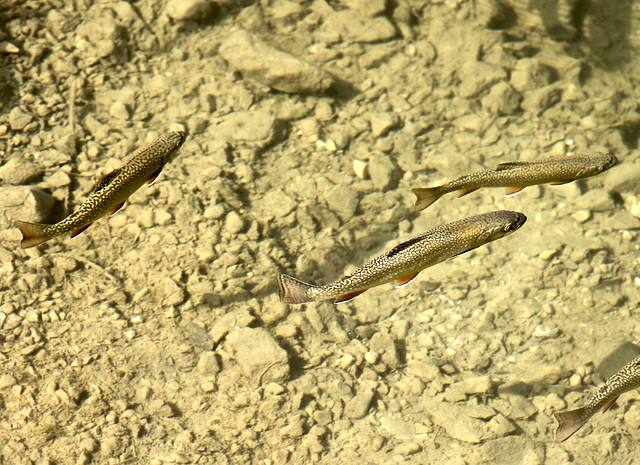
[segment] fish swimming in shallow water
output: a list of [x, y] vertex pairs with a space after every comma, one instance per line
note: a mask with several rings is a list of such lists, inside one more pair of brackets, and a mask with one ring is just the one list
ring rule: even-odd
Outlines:
[[615, 165], [618, 161], [614, 155], [605, 153], [595, 152], [562, 157], [557, 157], [527, 162], [508, 162], [499, 164], [495, 169], [485, 170], [462, 176], [443, 185], [430, 188], [417, 188], [412, 190], [417, 195], [416, 207], [417, 211], [423, 210], [432, 204], [445, 194], [456, 191], [460, 191], [459, 198], [482, 187], [506, 187], [506, 194], [511, 195], [520, 191], [525, 187], [533, 185], [549, 183], [553, 185], [564, 184], [579, 179], [593, 176], [603, 172]]
[[85, 201], [73, 212], [60, 222], [53, 225], [15, 221], [14, 225], [19, 228], [23, 236], [21, 244], [22, 248], [29, 248], [40, 244], [54, 237], [67, 233], [71, 233], [71, 237], [75, 237], [86, 229], [94, 222], [108, 213], [113, 214], [119, 210], [131, 194], [138, 190], [145, 182], [152, 183], [160, 173], [165, 164], [169, 162], [183, 144], [186, 138], [186, 133], [179, 131], [166, 133], [148, 145], [134, 152], [128, 161], [120, 167], [107, 174], [97, 182], [93, 191]]
[[299, 304], [318, 300], [335, 299], [335, 303], [347, 302], [372, 287], [395, 281], [396, 287], [402, 286], [413, 280], [419, 272], [426, 268], [474, 249], [516, 231], [525, 223], [527, 217], [523, 213], [508, 211], [495, 211], [474, 216], [437, 227], [398, 245], [391, 250], [375, 258], [349, 275], [329, 284], [320, 286], [311, 285], [284, 274], [278, 274], [278, 280], [280, 297], [283, 302], [291, 304]]
[[597, 412], [601, 409], [606, 412], [619, 396], [624, 393], [633, 389], [640, 387], [640, 356], [626, 365], [605, 382], [606, 383], [597, 390], [589, 400], [586, 405], [580, 408], [564, 412], [558, 412], [554, 414], [559, 423], [556, 433], [557, 440], [561, 442], [565, 441], [575, 433]]

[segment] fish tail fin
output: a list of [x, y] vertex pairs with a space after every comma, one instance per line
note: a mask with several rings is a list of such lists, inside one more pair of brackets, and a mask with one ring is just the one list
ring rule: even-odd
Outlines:
[[279, 295], [282, 302], [290, 304], [299, 304], [313, 301], [314, 299], [309, 298], [308, 291], [316, 286], [303, 282], [285, 274], [278, 274]]
[[439, 191], [437, 186], [432, 188], [416, 188], [412, 189], [417, 198], [415, 207], [416, 211], [420, 211], [428, 207], [440, 198], [442, 194]]
[[28, 248], [36, 246], [50, 239], [44, 234], [44, 230], [47, 225], [37, 223], [33, 223], [16, 220], [13, 225], [18, 228], [22, 234], [23, 238], [21, 244], [21, 248]]
[[584, 415], [584, 408], [580, 408], [574, 410], [563, 412], [556, 412], [554, 415], [558, 422], [558, 426], [556, 430], [556, 437], [559, 442], [565, 441], [578, 431], [588, 420], [589, 416]]

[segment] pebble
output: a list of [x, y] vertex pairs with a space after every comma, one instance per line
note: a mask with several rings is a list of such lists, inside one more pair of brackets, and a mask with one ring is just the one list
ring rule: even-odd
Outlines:
[[537, 116], [541, 114], [547, 109], [559, 101], [561, 94], [561, 88], [554, 84], [541, 88], [525, 92], [524, 97], [521, 103], [521, 108], [524, 110]]
[[381, 42], [392, 39], [396, 34], [396, 29], [386, 17], [379, 17], [371, 18], [353, 10], [342, 10], [331, 13], [324, 21], [321, 30], [324, 35], [333, 40], [342, 38], [342, 40], [347, 41], [366, 43]]
[[27, 184], [30, 181], [42, 176], [44, 172], [44, 170], [36, 164], [29, 160], [22, 157], [13, 157], [0, 167], [0, 179], [8, 184], [17, 185]]
[[0, 190], [0, 229], [5, 229], [9, 227], [15, 219], [36, 222], [43, 222], [49, 217], [50, 211], [54, 203], [53, 196], [38, 188], [18, 186], [2, 186]]
[[18, 106], [16, 106], [10, 111], [8, 116], [9, 120], [9, 125], [13, 131], [22, 131], [27, 125], [33, 121], [33, 115], [27, 112]]
[[192, 21], [205, 20], [211, 18], [215, 12], [214, 3], [209, 0], [169, 0], [166, 5], [165, 12], [172, 19], [179, 21], [191, 20]]
[[297, 202], [282, 190], [277, 188], [269, 191], [260, 199], [255, 202], [254, 210], [258, 218], [262, 221], [269, 221], [275, 218], [282, 218], [292, 212], [297, 205]]
[[0, 390], [6, 389], [6, 388], [14, 386], [17, 382], [16, 378], [11, 375], [7, 374], [3, 374], [5, 375], [0, 376]]
[[579, 223], [584, 223], [590, 219], [591, 219], [591, 211], [587, 209], [583, 209], [575, 212], [571, 214], [572, 219]]
[[501, 81], [492, 87], [488, 95], [482, 99], [483, 107], [499, 115], [510, 115], [515, 113], [519, 108], [522, 97], [513, 87], [504, 81]]
[[604, 176], [604, 185], [605, 189], [611, 192], [640, 194], [640, 163], [636, 162], [637, 163], [620, 163], [609, 170]]
[[395, 161], [389, 156], [383, 153], [373, 155], [369, 163], [369, 174], [374, 186], [378, 190], [386, 190], [395, 187], [398, 183], [402, 175], [402, 173]]
[[582, 209], [593, 211], [604, 211], [613, 210], [615, 207], [615, 203], [607, 190], [603, 189], [591, 189], [581, 196], [575, 199], [575, 204]]
[[369, 346], [370, 350], [378, 353], [382, 362], [388, 367], [394, 368], [400, 365], [400, 356], [394, 340], [389, 334], [382, 332], [374, 334], [370, 341]]
[[505, 71], [500, 67], [477, 61], [469, 61], [462, 65], [458, 73], [461, 82], [458, 88], [459, 95], [463, 98], [474, 98], [495, 84], [506, 79], [507, 75]]
[[360, 391], [345, 404], [344, 413], [349, 419], [362, 419], [367, 413], [374, 396], [374, 391], [370, 389], [365, 389]]
[[169, 277], [165, 277], [162, 282], [162, 286], [161, 287], [163, 295], [163, 306], [168, 307], [172, 307], [180, 304], [185, 301], [186, 296], [184, 291], [174, 280]]
[[225, 346], [247, 377], [255, 379], [261, 383], [283, 383], [287, 381], [289, 374], [289, 367], [288, 356], [285, 350], [280, 347], [275, 339], [265, 330], [261, 328], [239, 328], [230, 332], [225, 339]]
[[334, 83], [333, 77], [323, 70], [294, 56], [274, 48], [248, 32], [240, 30], [230, 35], [221, 45], [219, 53], [233, 68], [242, 73], [244, 77], [279, 91], [289, 93], [318, 94], [327, 91]]
[[225, 219], [225, 223], [224, 228], [229, 234], [234, 235], [239, 233], [245, 228], [245, 223], [242, 217], [235, 211], [230, 211], [227, 215]]
[[185, 327], [189, 341], [193, 346], [206, 351], [210, 351], [213, 349], [214, 345], [213, 341], [209, 334], [200, 326], [192, 322], [186, 322]]
[[440, 374], [440, 369], [436, 364], [429, 360], [410, 360], [407, 362], [406, 373], [417, 377], [421, 380], [426, 383], [430, 382], [437, 378]]
[[338, 184], [332, 188], [325, 194], [325, 198], [330, 209], [336, 213], [337, 213], [343, 222], [349, 221], [355, 213], [357, 209], [359, 201], [357, 192], [352, 188], [346, 185]]
[[315, 420], [318, 425], [325, 426], [329, 425], [332, 421], [333, 417], [331, 411], [327, 410], [316, 410], [313, 414], [313, 419]]
[[359, 179], [365, 179], [365, 178], [368, 174], [368, 169], [367, 171], [368, 164], [364, 161], [356, 159], [354, 159], [353, 162], [353, 168], [354, 172]]
[[536, 58], [524, 58], [517, 61], [515, 68], [511, 71], [510, 83], [518, 92], [522, 92], [535, 89], [546, 86], [552, 83], [552, 70], [548, 67], [542, 65]]
[[256, 110], [254, 111], [242, 111], [234, 112], [219, 119], [216, 123], [214, 130], [215, 136], [225, 140], [240, 143], [244, 143], [258, 147], [264, 147], [275, 141], [279, 125], [276, 119], [271, 112], [264, 110]]
[[484, 394], [488, 394], [493, 391], [496, 383], [490, 376], [485, 375], [481, 376], [473, 376], [453, 384], [452, 387], [467, 395]]
[[372, 137], [376, 138], [384, 136], [394, 127], [398, 124], [399, 118], [397, 114], [392, 112], [372, 112], [367, 115], [371, 128]]
[[393, 454], [398, 454], [403, 456], [407, 456], [412, 455], [422, 450], [422, 447], [418, 444], [414, 442], [407, 442], [409, 443], [404, 443], [397, 446], [393, 449]]
[[220, 363], [217, 355], [213, 352], [209, 351], [204, 351], [200, 356], [196, 366], [196, 369], [199, 374], [203, 376], [213, 376], [217, 374], [221, 369]]

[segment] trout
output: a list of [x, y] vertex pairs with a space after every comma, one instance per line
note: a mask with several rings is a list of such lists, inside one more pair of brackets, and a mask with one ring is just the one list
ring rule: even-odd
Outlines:
[[23, 236], [21, 244], [22, 248], [27, 248], [36, 246], [52, 238], [70, 232], [73, 238], [84, 231], [94, 222], [108, 213], [113, 214], [119, 210], [130, 196], [146, 182], [150, 184], [155, 181], [163, 168], [174, 156], [186, 139], [186, 134], [180, 131], [166, 133], [153, 142], [133, 153], [128, 161], [118, 168], [107, 174], [98, 181], [93, 191], [85, 201], [73, 212], [63, 220], [53, 225], [15, 221], [14, 225], [19, 228]]
[[442, 196], [450, 192], [459, 191], [459, 198], [482, 187], [506, 187], [506, 195], [513, 195], [528, 186], [549, 183], [553, 185], [558, 185], [568, 183], [578, 179], [590, 177], [603, 172], [615, 165], [618, 161], [614, 155], [606, 153], [595, 152], [563, 157], [557, 157], [528, 162], [508, 162], [499, 164], [495, 169], [485, 170], [462, 176], [443, 185], [429, 188], [417, 188], [412, 190], [417, 195], [416, 208], [417, 212], [427, 208]]
[[415, 278], [419, 272], [426, 268], [457, 256], [505, 236], [519, 229], [526, 222], [526, 216], [522, 213], [510, 211], [495, 211], [474, 216], [437, 227], [398, 245], [391, 250], [375, 258], [349, 275], [329, 284], [320, 286], [311, 285], [284, 274], [279, 274], [278, 279], [280, 299], [285, 303], [296, 304], [320, 300], [335, 299], [335, 303], [347, 302], [370, 288], [394, 281], [397, 287], [407, 284]]
[[597, 390], [583, 407], [565, 412], [558, 412], [554, 414], [559, 423], [556, 432], [557, 441], [562, 442], [568, 439], [575, 433], [597, 412], [602, 409], [603, 413], [607, 411], [620, 395], [633, 389], [640, 387], [640, 356], [626, 365], [605, 382], [606, 383]]

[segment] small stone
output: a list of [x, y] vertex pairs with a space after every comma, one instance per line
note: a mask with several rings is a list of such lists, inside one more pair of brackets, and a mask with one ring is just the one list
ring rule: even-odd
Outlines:
[[470, 61], [464, 63], [458, 72], [461, 82], [458, 89], [460, 97], [465, 98], [474, 98], [495, 84], [506, 79], [507, 75], [505, 71], [500, 67], [477, 61]]
[[230, 35], [221, 45], [219, 53], [233, 68], [242, 73], [244, 77], [250, 79], [279, 91], [290, 93], [322, 93], [328, 90], [334, 83], [333, 77], [323, 70], [294, 56], [274, 48], [248, 32], [243, 30], [239, 30]]
[[376, 352], [381, 355], [381, 361], [387, 366], [391, 368], [397, 367], [400, 363], [400, 356], [394, 340], [389, 334], [378, 332], [371, 339], [369, 346], [371, 350]]
[[561, 96], [561, 88], [554, 84], [541, 88], [525, 92], [523, 100], [521, 104], [521, 108], [526, 111], [538, 116], [550, 107], [559, 101]]
[[397, 185], [401, 175], [401, 171], [393, 159], [385, 154], [379, 154], [372, 157], [369, 163], [369, 174], [375, 188], [379, 190], [385, 190], [393, 188]]
[[349, 221], [353, 216], [358, 206], [359, 201], [357, 192], [351, 187], [344, 185], [336, 185], [328, 191], [325, 197], [329, 207], [333, 211], [338, 214], [342, 221], [345, 222]]
[[275, 188], [269, 191], [260, 199], [255, 202], [255, 212], [262, 221], [269, 221], [275, 218], [282, 218], [290, 213], [297, 205], [296, 201], [280, 189]]
[[412, 442], [407, 442], [409, 443], [404, 443], [397, 446], [393, 451], [394, 454], [398, 454], [403, 456], [407, 456], [412, 455], [422, 450], [422, 448], [419, 444]]
[[572, 219], [573, 219], [579, 223], [584, 223], [590, 219], [591, 219], [591, 211], [586, 209], [582, 209], [584, 210], [579, 210], [575, 212], [571, 215]]
[[386, 41], [392, 39], [396, 34], [396, 29], [386, 17], [379, 17], [371, 18], [353, 10], [345, 9], [347, 10], [335, 11], [328, 15], [324, 21], [321, 29], [322, 33], [332, 38], [339, 39], [346, 41], [370, 43]]
[[165, 209], [159, 208], [154, 210], [154, 224], [164, 226], [170, 224], [174, 217]]
[[237, 310], [226, 314], [219, 318], [217, 318], [209, 332], [215, 343], [219, 343], [228, 333], [236, 328], [243, 328], [253, 323], [254, 318], [247, 310]]
[[473, 376], [453, 384], [452, 387], [467, 395], [485, 394], [489, 394], [495, 389], [495, 381], [489, 376]]
[[231, 113], [219, 119], [214, 130], [217, 136], [224, 140], [247, 144], [251, 146], [264, 147], [274, 142], [279, 135], [279, 129], [281, 125], [271, 112], [264, 110], [257, 110], [253, 111], [240, 111]]
[[9, 387], [13, 386], [18, 383], [17, 382], [16, 378], [8, 374], [3, 374], [5, 375], [0, 376], [0, 390], [2, 390]]
[[41, 189], [21, 186], [7, 186], [5, 187], [0, 187], [0, 229], [8, 229], [15, 219], [34, 222], [43, 222], [49, 217], [51, 209], [54, 203], [53, 197]]
[[367, 413], [374, 396], [374, 390], [366, 389], [359, 392], [351, 399], [346, 403], [344, 412], [347, 417], [351, 419], [362, 419]]
[[201, 354], [197, 364], [196, 369], [199, 374], [203, 376], [215, 376], [221, 370], [220, 363], [217, 356], [214, 352], [206, 351]]
[[27, 125], [33, 121], [33, 115], [16, 106], [10, 111], [8, 116], [9, 120], [9, 125], [13, 131], [22, 131]]
[[162, 288], [164, 297], [163, 302], [164, 306], [172, 307], [181, 304], [186, 298], [184, 290], [172, 279], [167, 276], [163, 281], [163, 286]]
[[332, 421], [332, 415], [331, 411], [327, 410], [317, 410], [313, 413], [313, 417], [317, 424], [322, 425], [320, 426], [325, 426], [329, 425]]
[[410, 360], [407, 362], [406, 373], [417, 377], [421, 380], [426, 383], [430, 382], [437, 378], [440, 374], [440, 370], [438, 366], [434, 363], [428, 360]]
[[536, 58], [525, 58], [517, 61], [515, 67], [511, 73], [510, 83], [518, 92], [522, 92], [539, 88], [544, 87], [552, 83], [553, 79], [552, 69], [543, 65]]
[[398, 439], [403, 440], [410, 440], [414, 439], [416, 435], [414, 429], [414, 423], [406, 421], [392, 418], [388, 416], [381, 416], [380, 419], [380, 423], [383, 428], [390, 434]]
[[279, 395], [285, 392], [287, 390], [281, 385], [273, 382], [268, 384], [265, 388], [265, 392], [272, 395]]
[[121, 101], [115, 101], [110, 105], [109, 110], [109, 114], [115, 118], [119, 120], [125, 121], [130, 119], [131, 113], [130, 115], [130, 110], [126, 104]]
[[367, 175], [367, 168], [368, 164], [362, 160], [354, 159], [353, 162], [353, 168], [354, 172], [359, 179], [364, 179]]
[[371, 127], [371, 132], [373, 137], [376, 138], [384, 136], [394, 127], [398, 124], [399, 120], [398, 115], [392, 112], [373, 112], [368, 115], [368, 117]]
[[288, 356], [285, 350], [280, 347], [276, 341], [268, 332], [261, 328], [240, 328], [232, 331], [226, 337], [225, 344], [232, 356], [238, 363], [244, 374], [248, 377], [253, 378], [262, 383], [274, 382], [283, 384], [289, 377], [289, 367]]
[[511, 412], [510, 417], [516, 419], [527, 419], [535, 415], [538, 411], [534, 404], [525, 397], [517, 394], [512, 394], [507, 397], [511, 406]]
[[581, 196], [575, 199], [575, 204], [580, 208], [592, 211], [604, 211], [613, 210], [615, 207], [615, 202], [609, 194], [607, 190], [603, 189], [591, 189]]
[[232, 235], [235, 235], [239, 233], [244, 229], [245, 225], [244, 221], [237, 212], [232, 211], [227, 214], [225, 221], [225, 225], [224, 227], [227, 232]]
[[604, 185], [605, 189], [611, 192], [640, 194], [640, 162], [636, 162], [634, 163], [620, 163], [609, 170], [604, 176]]
[[502, 80], [492, 87], [489, 93], [482, 101], [483, 107], [499, 115], [510, 115], [515, 113], [519, 107], [521, 99], [521, 95], [510, 85]]
[[211, 17], [215, 12], [214, 3], [209, 0], [169, 0], [166, 6], [165, 13], [171, 18], [178, 21], [184, 21], [188, 20], [195, 21], [205, 20]]
[[0, 43], [0, 53], [19, 53], [20, 49], [12, 43], [7, 41], [3, 41], [1, 42]]
[[194, 346], [200, 349], [207, 351], [211, 351], [214, 345], [213, 341], [209, 334], [200, 326], [196, 324], [191, 322], [186, 322], [185, 327], [189, 342]]
[[43, 180], [43, 184], [46, 188], [51, 189], [56, 189], [67, 186], [71, 184], [71, 179], [65, 171], [61, 170], [56, 170], [51, 176], [46, 176]]
[[17, 185], [25, 184], [43, 175], [44, 170], [36, 164], [27, 159], [18, 159], [17, 157], [13, 157], [0, 167], [0, 179], [8, 184]]

